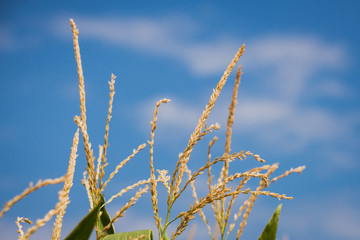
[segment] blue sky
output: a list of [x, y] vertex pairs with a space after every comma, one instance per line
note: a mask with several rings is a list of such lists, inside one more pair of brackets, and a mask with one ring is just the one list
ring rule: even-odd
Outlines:
[[[66, 170], [73, 135], [77, 129], [72, 117], [80, 113], [76, 69], [69, 18], [74, 19], [80, 31], [79, 39], [85, 78], [89, 136], [95, 152], [103, 141], [109, 95], [108, 82], [113, 72], [116, 76], [114, 107], [109, 136], [108, 173], [135, 148], [150, 138], [150, 122], [156, 101], [165, 97], [173, 101], [160, 108], [155, 140], [155, 168], [173, 170], [178, 154], [183, 151], [199, 117], [219, 79], [239, 47], [245, 42], [247, 50], [240, 60], [243, 70], [233, 132], [232, 151], [248, 150], [260, 154], [269, 164], [279, 162], [278, 174], [292, 167], [307, 165], [303, 175], [293, 175], [274, 184], [269, 190], [293, 196], [293, 201], [283, 201], [278, 234], [278, 239], [360, 239], [360, 193], [358, 184], [360, 137], [359, 79], [360, 49], [359, 17], [358, 12], [360, 5], [357, 1], [304, 1], [298, 2], [278, 1], [253, 3], [229, 1], [225, 4], [218, 1], [181, 1], [175, 2], [109, 1], [105, 3], [82, 1], [0, 1], [0, 149], [1, 153], [0, 184], [0, 205], [27, 188], [29, 182], [63, 175]], [[0, 239], [16, 239], [16, 216], [24, 216], [34, 220], [41, 217], [56, 204], [59, 186], [50, 186], [35, 193], [15, 205], [0, 221]], [[213, 157], [221, 154], [224, 146], [224, 131], [235, 74], [232, 73], [208, 121], [209, 125], [218, 122], [223, 128], [206, 138], [195, 150], [189, 164], [194, 170], [205, 161], [207, 144], [215, 134], [220, 139], [214, 149]], [[70, 194], [71, 202], [64, 220], [63, 238], [88, 210], [85, 191], [79, 182], [85, 165], [84, 146], [80, 144], [74, 186]], [[105, 194], [109, 197], [128, 185], [149, 176], [148, 146], [120, 172]], [[148, 194], [128, 211], [126, 218], [118, 221], [115, 228], [119, 231], [136, 230], [136, 228], [154, 228], [150, 198]], [[242, 239], [256, 239], [280, 201], [260, 196], [249, 219]], [[233, 171], [242, 171], [257, 165], [250, 158], [243, 162], [233, 164]], [[123, 205], [135, 192], [130, 193], [109, 206], [110, 215]], [[37, 232], [33, 239], [49, 239], [52, 223]], [[203, 222], [197, 221], [197, 239], [208, 239]], [[176, 207], [176, 211], [184, 210], [192, 200], [188, 194]], [[206, 193], [201, 178], [198, 187], [200, 193]], [[181, 239], [187, 239], [185, 232]]]

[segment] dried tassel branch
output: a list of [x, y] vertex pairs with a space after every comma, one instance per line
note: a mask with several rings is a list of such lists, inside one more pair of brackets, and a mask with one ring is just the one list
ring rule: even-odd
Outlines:
[[[210, 225], [208, 224], [208, 220], [207, 220], [205, 215], [201, 208], [199, 214], [202, 220], [205, 224], [207, 228], [209, 234], [212, 240], [216, 240], [215, 239], [212, 234]], [[197, 195], [195, 186], [194, 181], [191, 181], [191, 184], [192, 194], [195, 200], [195, 204], [197, 204], [199, 203]], [[189, 181], [192, 177], [191, 172], [191, 170], [187, 168], [186, 171], [188, 175], [188, 176]], [[189, 240], [189, 237], [188, 238]]]
[[[194, 146], [196, 144], [196, 140], [200, 134], [208, 117], [218, 98], [222, 89], [226, 83], [227, 79], [235, 65], [245, 50], [245, 45], [243, 45], [236, 54], [234, 58], [229, 65], [218, 83], [211, 96], [208, 104], [202, 114], [195, 129], [190, 138], [188, 145], [178, 161], [174, 171], [172, 180], [170, 184], [170, 188], [173, 196], [169, 196], [168, 202], [171, 202], [171, 198], [175, 196], [179, 190], [179, 186], [180, 186], [185, 167], [184, 167], [187, 163]], [[176, 181], [174, 180], [176, 175]]]
[[[236, 77], [235, 84], [233, 89], [233, 93], [231, 103], [229, 108], [229, 112], [227, 124], [226, 138], [225, 147], [225, 154], [230, 154], [231, 147], [231, 143], [232, 127], [234, 120], [235, 109], [237, 102], [237, 98], [238, 90], [240, 82], [241, 70], [241, 66], [239, 66]], [[222, 174], [223, 178], [227, 178], [228, 174], [229, 166], [229, 161], [225, 161], [224, 164], [224, 171]]]
[[271, 182], [271, 183], [276, 181], [289, 175], [293, 173], [296, 173], [301, 174], [302, 172], [306, 167], [307, 166], [301, 166], [299, 167], [298, 167], [294, 169], [292, 168], [288, 171], [287, 171], [283, 174], [279, 176], [272, 179]]
[[21, 223], [27, 223], [31, 225], [32, 224], [32, 220], [31, 222], [28, 218], [18, 217], [17, 218], [16, 222], [15, 222], [18, 228], [19, 229], [15, 232], [19, 233], [18, 239], [20, 239], [24, 237], [24, 232], [23, 232]]
[[[239, 209], [238, 211], [234, 216], [233, 222], [230, 225], [227, 233], [227, 237], [233, 230], [236, 222], [241, 215], [243, 210], [247, 207], [248, 201], [248, 199]], [[269, 165], [263, 165], [265, 166], [258, 167], [247, 171], [247, 173], [254, 174], [259, 174], [260, 171], [264, 170], [268, 170], [272, 167]], [[246, 182], [247, 181], [250, 179], [250, 175], [246, 176], [245, 175], [242, 181]], [[228, 211], [226, 216], [227, 220], [229, 217], [231, 208], [229, 207], [228, 207]], [[264, 182], [266, 182], [266, 176], [267, 175], [263, 175], [265, 178], [264, 177]], [[240, 182], [239, 185], [246, 184], [241, 182]], [[240, 187], [242, 186], [238, 186], [237, 191]], [[230, 207], [230, 205], [232, 200], [232, 198], [229, 204]], [[235, 196], [236, 195], [232, 196], [235, 197]]]
[[100, 180], [101, 169], [103, 165], [100, 163], [102, 163], [102, 159], [104, 152], [104, 147], [100, 145], [99, 146], [99, 155], [97, 161], [96, 173], [95, 177], [95, 181], [99, 186], [101, 185]]
[[[132, 185], [128, 186], [120, 191], [120, 192], [112, 196], [105, 204], [106, 205], [107, 205], [111, 202], [116, 198], [121, 197], [122, 195], [130, 190], [134, 189], [136, 187], [150, 183], [150, 178], [146, 180], [141, 180], [136, 183]], [[159, 176], [159, 178], [155, 181], [158, 182], [162, 182], [164, 181], [163, 176]]]
[[79, 141], [79, 130], [78, 128], [73, 138], [73, 144], [71, 150], [70, 158], [67, 172], [66, 177], [63, 188], [64, 196], [64, 201], [62, 201], [63, 204], [60, 211], [57, 215], [54, 225], [53, 233], [51, 239], [54, 240], [59, 240], [60, 238], [63, 217], [65, 214], [67, 206], [69, 202], [69, 196], [70, 190], [73, 185], [73, 178], [75, 170], [77, 154], [78, 145]]
[[99, 184], [99, 188], [101, 189], [103, 185], [102, 180], [105, 174], [104, 168], [106, 167], [107, 163], [106, 155], [107, 153], [107, 147], [109, 146], [108, 141], [109, 128], [109, 124], [111, 119], [113, 101], [115, 93], [114, 88], [115, 90], [115, 82], [116, 76], [113, 74], [111, 74], [111, 81], [109, 82], [110, 92], [110, 96], [108, 112], [106, 125], [105, 128], [105, 134], [104, 141], [102, 158], [102, 162], [100, 171]]
[[252, 156], [258, 161], [263, 163], [266, 161], [259, 156], [259, 155], [251, 153], [252, 152], [248, 151], [244, 154], [248, 156]]
[[49, 185], [58, 184], [65, 181], [66, 177], [67, 176], [62, 176], [62, 177], [54, 179], [38, 180], [34, 187], [33, 183], [31, 183], [29, 184], [29, 188], [25, 189], [21, 194], [16, 196], [12, 199], [5, 203], [4, 207], [1, 211], [0, 214], [0, 218], [15, 204], [20, 200], [22, 199], [31, 193], [45, 186]]
[[94, 198], [93, 193], [94, 195], [96, 191], [95, 168], [94, 163], [95, 157], [94, 159], [93, 151], [91, 148], [91, 144], [89, 141], [89, 136], [87, 132], [87, 129], [85, 124], [79, 116], [75, 116], [74, 119], [75, 123], [77, 124], [81, 131], [83, 136], [84, 142], [84, 146], [87, 162], [87, 166], [88, 178], [90, 189], [91, 194], [92, 192], [92, 198]]
[[[228, 223], [232, 208], [236, 198], [239, 196], [237, 195], [233, 195], [230, 200], [227, 207], [226, 212], [224, 219], [224, 224], [225, 228], [227, 227]], [[236, 191], [240, 191], [248, 181], [250, 178], [250, 176], [244, 176], [242, 180], [239, 183], [236, 189]], [[229, 235], [230, 232], [228, 231], [227, 235]]]
[[[135, 195], [135, 196], [130, 199], [128, 203], [117, 212], [108, 225], [104, 227], [103, 232], [103, 233], [107, 231], [111, 226], [114, 223], [119, 219], [117, 218], [123, 217], [126, 210], [128, 209], [135, 204], [138, 199], [145, 193], [146, 193], [149, 188], [147, 184], [144, 189], [139, 189]], [[104, 236], [102, 234], [98, 236], [98, 240], [99, 239]]]
[[111, 180], [125, 164], [131, 160], [137, 153], [146, 147], [146, 144], [140, 144], [136, 150], [134, 149], [132, 154], [129, 156], [124, 160], [119, 163], [115, 169], [110, 175], [108, 179], [104, 184], [101, 190], [101, 193], [105, 189], [107, 185]]
[[70, 19], [70, 24], [72, 28], [73, 38], [73, 43], [74, 47], [75, 57], [77, 64], [77, 69], [79, 81], [79, 86], [80, 102], [81, 116], [81, 120], [83, 121], [85, 129], [86, 131], [86, 116], [85, 95], [85, 88], [83, 72], [81, 60], [80, 50], [78, 38], [79, 32], [73, 19]]
[[[248, 206], [245, 213], [244, 214], [242, 222], [240, 224], [239, 230], [237, 231], [237, 235], [236, 240], [240, 239], [241, 236], [245, 225], [246, 225], [248, 216], [249, 216], [250, 212], [257, 197], [257, 195], [253, 195], [253, 193], [248, 200], [243, 204]], [[273, 164], [266, 174], [267, 178], [278, 168], [278, 164]], [[259, 186], [257, 187], [256, 191], [262, 191], [267, 185], [265, 180], [263, 179], [262, 179]]]
[[[238, 153], [234, 153], [230, 155], [223, 155], [223, 156], [219, 158], [215, 158], [212, 162], [208, 163], [205, 165], [201, 167], [195, 172], [194, 172], [189, 180], [187, 180], [187, 181], [182, 188], [176, 195], [173, 199], [176, 200], [185, 190], [190, 183], [196, 179], [196, 177], [204, 173], [203, 172], [203, 171], [215, 164], [221, 161], [226, 161], [224, 160], [229, 159], [233, 160], [235, 158], [241, 158], [241, 156], [243, 156], [242, 152]], [[232, 175], [232, 179], [229, 181], [231, 181], [236, 178], [239, 178], [237, 177], [233, 177]], [[186, 168], [187, 170], [187, 165]]]
[[170, 193], [170, 189], [168, 183], [169, 179], [170, 181], [170, 176], [166, 175], [168, 174], [168, 170], [159, 170], [157, 169], [158, 174], [159, 172], [159, 176], [158, 178], [159, 182], [161, 182], [167, 190], [168, 195]]
[[[241, 70], [241, 66], [239, 66], [236, 76], [231, 102], [229, 108], [229, 112], [228, 116], [226, 136], [225, 147], [225, 155], [230, 154], [231, 146], [232, 127], [234, 120], [235, 109], [237, 102], [237, 98], [238, 90], [240, 82]], [[217, 219], [220, 229], [222, 235], [224, 235], [225, 229], [227, 226], [228, 218], [230, 213], [229, 212], [234, 201], [237, 196], [233, 196], [229, 205], [230, 209], [225, 209], [225, 199], [220, 199], [221, 203], [216, 203], [217, 209]], [[220, 176], [219, 181], [222, 181], [228, 177], [229, 171], [229, 161], [230, 160], [226, 159], [222, 168]]]
[[88, 198], [90, 204], [90, 208], [93, 209], [93, 202], [90, 190], [90, 186], [87, 176], [87, 171], [84, 171], [83, 176], [83, 180], [82, 178], [81, 182], [84, 186], [86, 190]]
[[[209, 164], [211, 159], [211, 149], [215, 143], [218, 139], [216, 136], [209, 142], [207, 157], [207, 164]], [[208, 186], [210, 192], [211, 190], [211, 184], [213, 176], [211, 176], [211, 166], [207, 169], [208, 179]], [[219, 213], [217, 211], [216, 207], [214, 202], [213, 201], [211, 206], [214, 212], [214, 214], [215, 218], [219, 225], [219, 223], [218, 219]], [[214, 235], [215, 237], [215, 233], [214, 231]], [[215, 239], [217, 239], [216, 236]], [[217, 224], [216, 226], [218, 226]]]
[[[157, 192], [156, 188], [157, 186], [154, 169], [153, 160], [153, 154], [154, 138], [156, 126], [158, 109], [161, 104], [163, 103], [167, 103], [171, 100], [165, 98], [160, 100], [156, 103], [156, 104], [153, 116], [153, 120], [151, 122], [151, 139], [148, 143], [150, 147], [150, 190], [152, 203], [155, 222], [158, 229], [160, 228], [160, 224], [161, 220], [159, 217], [158, 212], [158, 206]], [[160, 230], [159, 232], [159, 239], [160, 237]]]
[[235, 194], [243, 193], [246, 194], [250, 192], [250, 189], [245, 190], [236, 192], [236, 191], [232, 192], [231, 193], [229, 188], [224, 188], [224, 184], [220, 184], [220, 185], [213, 187], [208, 195], [200, 199], [198, 202], [191, 205], [189, 210], [185, 212], [180, 213], [177, 217], [173, 219], [170, 223], [174, 221], [179, 218], [181, 218], [181, 221], [176, 230], [172, 235], [171, 239], [173, 240], [183, 232], [191, 220], [194, 219], [194, 215], [197, 213], [208, 204], [216, 200], [219, 200]]
[[50, 210], [44, 217], [45, 218], [39, 219], [37, 220], [35, 226], [32, 227], [28, 229], [24, 236], [20, 239], [23, 240], [28, 240], [31, 235], [35, 233], [38, 229], [46, 224], [54, 215], [59, 214], [63, 207], [68, 201], [68, 197], [66, 193], [64, 191], [60, 191], [59, 194], [59, 201], [56, 205], [54, 209]]
[[94, 161], [95, 159], [92, 152], [88, 134], [87, 133], [86, 115], [85, 96], [85, 88], [83, 72], [81, 60], [80, 50], [78, 38], [79, 32], [73, 19], [70, 19], [70, 24], [72, 28], [74, 49], [75, 57], [77, 64], [77, 69], [79, 81], [80, 108], [81, 112], [81, 117], [78, 119], [74, 119], [81, 130], [83, 137], [85, 150], [86, 154], [89, 178], [90, 189], [93, 195], [96, 191], [95, 172]]
[[138, 182], [123, 189], [118, 193], [112, 196], [106, 203], [106, 205], [113, 201], [114, 199], [122, 196], [122, 195], [130, 190], [134, 189], [136, 187], [146, 184], [150, 183], [150, 177], [148, 180], [144, 180], [138, 181]]
[[254, 196], [263, 195], [270, 196], [276, 198], [280, 199], [278, 200], [284, 199], [291, 200], [294, 198], [292, 197], [288, 197], [284, 194], [272, 193], [274, 192], [266, 191], [251, 191], [251, 194], [256, 195]]
[[[219, 138], [215, 136], [209, 143], [207, 157], [207, 164], [209, 164], [211, 159], [211, 149], [212, 147], [218, 139]], [[210, 166], [207, 170], [208, 178], [208, 185], [210, 191], [211, 188], [212, 177], [211, 174], [211, 168]]]

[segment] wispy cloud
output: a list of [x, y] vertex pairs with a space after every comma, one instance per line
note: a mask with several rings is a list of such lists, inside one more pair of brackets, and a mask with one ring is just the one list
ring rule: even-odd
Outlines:
[[[201, 42], [195, 42], [194, 38], [198, 37], [195, 30], [198, 29], [198, 23], [184, 16], [176, 16], [174, 17], [152, 18], [140, 17], [118, 18], [90, 18], [82, 17], [75, 19], [81, 31], [81, 37], [93, 38], [119, 47], [141, 51], [172, 58], [181, 62], [186, 65], [191, 72], [201, 75], [217, 74], [223, 70], [236, 51], [241, 46], [241, 42], [234, 42], [228, 39], [220, 38], [207, 43]], [[55, 19], [53, 23], [57, 26], [55, 29], [62, 29], [63, 20]]]
[[[243, 81], [252, 81], [258, 83], [250, 86], [245, 94], [240, 96], [236, 116], [238, 123], [234, 123], [234, 135], [238, 131], [250, 133], [260, 136], [260, 141], [266, 144], [282, 146], [289, 151], [302, 150], [315, 142], [323, 141], [327, 148], [333, 148], [327, 143], [338, 139], [353, 139], [351, 132], [356, 128], [357, 123], [351, 114], [345, 114], [339, 115], [331, 106], [318, 104], [323, 98], [345, 98], [352, 94], [346, 84], [333, 77], [334, 73], [342, 72], [347, 66], [347, 57], [346, 48], [339, 44], [330, 43], [326, 40], [319, 37], [300, 35], [276, 35], [272, 34], [246, 40], [246, 52], [242, 59], [243, 68], [245, 73]], [[185, 16], [164, 17], [155, 18], [139, 17], [109, 17], [95, 18], [81, 17], [76, 19], [82, 38], [93, 38], [111, 44], [115, 47], [126, 48], [172, 59], [183, 63], [191, 73], [201, 75], [211, 75], [223, 72], [227, 64], [232, 58], [237, 49], [244, 41], [232, 35], [219, 35], [207, 40], [197, 40], [201, 30], [201, 24]], [[172, 126], [189, 131], [193, 129], [204, 106], [200, 106], [195, 100], [187, 100], [183, 98], [177, 98], [171, 103], [162, 106], [160, 122], [165, 125]], [[139, 115], [146, 115], [151, 117], [154, 101], [146, 100], [137, 106]], [[220, 101], [211, 116], [223, 116], [228, 113], [223, 110], [228, 108], [228, 103]], [[221, 119], [211, 118], [210, 121], [219, 122], [225, 128], [225, 118]]]
[[[219, 36], [207, 41], [200, 41], [196, 40], [199, 36], [201, 27], [199, 23], [185, 16], [179, 16], [151, 18], [143, 17], [101, 17], [97, 18], [79, 17], [75, 20], [81, 30], [82, 37], [94, 38], [120, 47], [132, 48], [137, 51], [143, 51], [174, 58], [183, 62], [194, 73], [203, 75], [212, 74], [221, 72], [239, 47], [244, 43], [244, 39], [240, 39], [229, 36]], [[322, 40], [313, 37], [295, 36], [280, 36], [274, 35], [256, 39], [247, 39], [247, 62], [255, 67], [264, 66], [271, 66], [277, 72], [282, 74], [288, 81], [296, 76], [301, 77], [306, 76], [321, 67], [337, 67], [342, 66], [344, 50], [342, 46], [325, 44]], [[63, 19], [55, 19], [53, 23], [57, 26], [64, 24]], [[291, 89], [297, 89], [297, 85], [293, 83]], [[57, 27], [54, 29], [62, 29]]]
[[[346, 116], [339, 116], [328, 108], [317, 106], [314, 101], [322, 97], [346, 97], [349, 90], [345, 84], [333, 78], [330, 83], [314, 79], [321, 72], [328, 72], [341, 71], [346, 65], [346, 50], [342, 45], [330, 44], [319, 38], [308, 36], [292, 36], [270, 35], [248, 41], [246, 53], [243, 60], [245, 73], [261, 79], [252, 93], [240, 98], [237, 114], [242, 129], [251, 132], [262, 129], [264, 135], [273, 137], [267, 141], [286, 145], [292, 150], [301, 148], [314, 141], [343, 137], [349, 122]], [[189, 41], [196, 38], [196, 27], [189, 32], [183, 31], [179, 34], [173, 34], [181, 21], [168, 21], [164, 19], [127, 18], [105, 19], [94, 19], [80, 18], [78, 23], [81, 27], [83, 36], [95, 38], [123, 47], [129, 47], [139, 51], [145, 51], [182, 61], [194, 74], [218, 74], [224, 70], [227, 63], [241, 43], [239, 39], [232, 37], [218, 37], [204, 43], [200, 43], [195, 40]], [[194, 125], [203, 107], [180, 98], [164, 107], [161, 118], [164, 124], [191, 129]], [[152, 109], [150, 101], [141, 105], [138, 112], [150, 114], [146, 109]], [[181, 29], [199, 24], [188, 19]], [[313, 102], [306, 106], [302, 102], [311, 95]], [[219, 112], [212, 115], [220, 116], [227, 113]], [[218, 109], [228, 109], [225, 103]]]
[[[302, 36], [272, 35], [250, 41], [247, 47], [246, 68], [251, 71], [256, 71], [266, 73], [265, 78], [265, 85], [269, 91], [274, 91], [273, 94], [283, 98], [288, 101], [291, 100], [296, 101], [305, 92], [317, 85], [318, 80], [315, 81], [314, 77], [321, 71], [325, 71], [331, 73], [338, 71], [345, 67], [346, 63], [346, 51], [344, 47], [340, 45], [327, 43], [325, 40], [310, 36]], [[332, 83], [341, 86], [342, 84], [338, 82], [332, 81]], [[321, 91], [315, 94], [323, 94]]]
[[[168, 98], [172, 100], [171, 102], [166, 104], [162, 104], [159, 110], [159, 114], [160, 116], [158, 121], [161, 121], [162, 126], [174, 128], [175, 127], [181, 131], [181, 129], [186, 129], [188, 130], [194, 128], [199, 116], [201, 109], [201, 107], [190, 103], [180, 98], [173, 98], [166, 96]], [[137, 117], [140, 117], [140, 119], [151, 119], [154, 111], [155, 104], [157, 100], [152, 99], [144, 101], [138, 105], [137, 110]], [[159, 97], [158, 100], [162, 98]]]
[[[356, 126], [356, 122], [352, 121], [350, 116], [340, 116], [328, 110], [316, 107], [303, 108], [281, 100], [251, 99], [240, 99], [235, 115], [234, 134], [242, 133], [253, 134], [257, 135], [263, 144], [280, 146], [284, 146], [288, 151], [301, 150], [313, 143], [321, 141], [325, 142], [347, 137], [351, 133], [351, 129]], [[161, 107], [159, 115], [162, 126], [191, 131], [195, 126], [204, 106], [192, 103], [184, 99], [178, 98], [176, 100]], [[219, 122], [223, 129], [226, 125], [226, 119], [228, 104], [224, 101], [220, 101], [212, 113], [208, 122], [210, 124]], [[150, 100], [137, 107], [139, 119], [150, 118], [155, 101]]]

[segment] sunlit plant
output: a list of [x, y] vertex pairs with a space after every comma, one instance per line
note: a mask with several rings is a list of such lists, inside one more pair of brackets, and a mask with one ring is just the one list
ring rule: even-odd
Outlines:
[[[104, 144], [99, 146], [99, 154], [96, 160], [87, 129], [87, 121], [85, 101], [85, 87], [78, 38], [79, 32], [74, 21], [70, 19], [72, 29], [75, 55], [79, 82], [80, 108], [80, 116], [75, 116], [74, 120], [78, 128], [74, 136], [67, 173], [63, 176], [55, 179], [40, 180], [34, 185], [32, 184], [19, 195], [7, 202], [0, 213], [0, 218], [17, 202], [38, 189], [51, 184], [64, 183], [63, 188], [59, 193], [59, 200], [56, 206], [34, 224], [28, 218], [18, 217], [16, 222], [18, 229], [18, 239], [25, 240], [56, 215], [55, 222], [51, 239], [56, 240], [60, 239], [63, 217], [69, 201], [69, 195], [73, 182], [80, 132], [83, 138], [87, 167], [83, 175], [82, 183], [85, 187], [89, 199], [90, 211], [65, 239], [67, 240], [86, 239], [95, 231], [97, 240], [117, 240], [154, 239], [153, 230], [141, 230], [123, 233], [116, 233], [113, 225], [119, 218], [123, 217], [126, 211], [135, 204], [139, 198], [149, 191], [151, 195], [153, 215], [157, 229], [154, 233], [159, 240], [176, 239], [182, 234], [197, 213], [206, 225], [211, 240], [228, 239], [230, 233], [236, 229], [236, 239], [240, 239], [255, 201], [259, 195], [265, 195], [281, 199], [293, 199], [285, 195], [265, 190], [272, 183], [292, 173], [300, 173], [304, 170], [305, 165], [291, 170], [271, 179], [271, 175], [278, 167], [278, 163], [270, 165], [262, 165], [265, 161], [260, 156], [249, 151], [242, 150], [237, 152], [230, 152], [232, 129], [238, 89], [240, 83], [241, 67], [238, 68], [228, 115], [225, 150], [223, 154], [215, 158], [211, 158], [211, 150], [218, 138], [215, 136], [210, 142], [208, 147], [207, 158], [203, 166], [198, 169], [191, 171], [188, 167], [192, 151], [199, 141], [220, 128], [218, 124], [206, 125], [207, 120], [231, 72], [245, 50], [245, 44], [240, 48], [228, 66], [210, 97], [209, 101], [201, 115], [195, 129], [189, 139], [188, 144], [177, 160], [172, 174], [168, 176], [168, 170], [155, 170], [153, 157], [158, 108], [164, 103], [171, 102], [165, 98], [156, 102], [151, 126], [150, 140], [134, 149], [133, 153], [118, 164], [109, 176], [105, 179], [105, 169], [108, 164], [107, 155], [109, 127], [115, 91], [115, 76], [111, 74], [110, 87], [110, 98], [105, 131]], [[124, 165], [132, 159], [138, 152], [143, 150], [148, 144], [149, 150], [149, 173], [143, 173], [149, 176], [121, 190], [106, 200], [104, 192], [108, 184]], [[105, 208], [115, 199], [132, 189], [137, 189], [135, 195], [120, 209], [111, 217]], [[275, 239], [281, 207], [280, 204], [258, 239]], [[234, 160], [245, 160], [249, 155], [261, 164], [257, 167], [239, 172], [232, 173], [230, 166]], [[174, 204], [188, 188], [191, 189], [194, 199], [189, 208], [177, 213], [173, 209]], [[200, 198], [196, 192], [195, 183], [198, 177], [203, 174], [207, 175], [208, 193]], [[211, 205], [217, 225], [216, 229], [211, 228], [203, 210], [206, 205]], [[220, 173], [215, 174], [220, 177], [213, 182], [212, 165], [222, 165]], [[160, 209], [167, 215], [160, 217], [158, 199], [166, 199], [166, 209]], [[241, 196], [248, 196], [239, 209], [234, 209], [234, 202]], [[246, 184], [253, 179], [259, 179], [259, 183], [256, 189], [245, 188]], [[159, 183], [166, 189], [167, 196], [159, 196], [158, 191]], [[22, 222], [32, 225], [24, 233]], [[169, 228], [171, 224], [175, 225], [170, 235]]]

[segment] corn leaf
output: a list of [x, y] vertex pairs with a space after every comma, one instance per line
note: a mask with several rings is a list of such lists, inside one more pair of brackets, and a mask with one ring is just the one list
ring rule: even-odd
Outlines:
[[97, 216], [100, 208], [101, 206], [101, 202], [91, 210], [80, 222], [73, 230], [65, 239], [66, 240], [88, 240], [93, 230], [95, 224], [97, 220]]
[[105, 240], [124, 240], [135, 239], [143, 235], [143, 236], [147, 237], [142, 239], [147, 240], [153, 240], [153, 235], [152, 230], [139, 230], [137, 231], [129, 232], [125, 232], [113, 234], [106, 235], [106, 236], [100, 239]]
[[[111, 220], [111, 219], [105, 207], [106, 206], [104, 206], [100, 208], [100, 218], [97, 224], [98, 230], [99, 228], [101, 233], [103, 229], [103, 228], [109, 224]], [[112, 224], [111, 227], [104, 233], [107, 234], [114, 234], [115, 232], [114, 226]], [[100, 198], [101, 205], [105, 204], [105, 199], [103, 195], [101, 194], [100, 196], [101, 200]]]
[[277, 208], [269, 221], [265, 227], [261, 235], [258, 240], [275, 240], [277, 231], [278, 222], [281, 210], [282, 204], [280, 204]]

